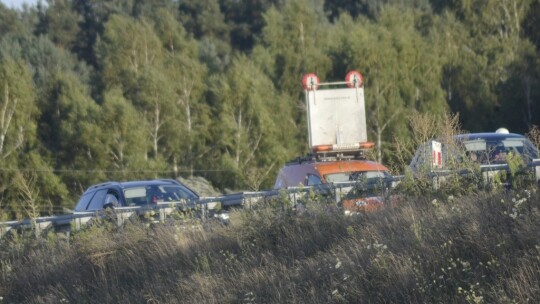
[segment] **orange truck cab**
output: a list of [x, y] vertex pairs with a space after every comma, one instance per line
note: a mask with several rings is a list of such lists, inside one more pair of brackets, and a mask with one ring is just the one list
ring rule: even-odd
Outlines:
[[[367, 149], [371, 148], [375, 145], [367, 140], [367, 134], [363, 82], [363, 76], [358, 71], [351, 71], [346, 76], [344, 82], [320, 83], [318, 77], [312, 73], [304, 75], [302, 82], [306, 98], [309, 144], [312, 151], [305, 157], [301, 157], [287, 163], [279, 172], [274, 187], [276, 189], [285, 189], [290, 187], [327, 185], [334, 190], [338, 188], [341, 190], [338, 204], [342, 206], [346, 213], [378, 210], [383, 206], [384, 200], [382, 192], [378, 190], [387, 188], [391, 176], [388, 169], [383, 165], [373, 161], [366, 160], [364, 156]], [[324, 86], [330, 86], [330, 89], [318, 89]], [[346, 84], [346, 88], [338, 88], [341, 84]]]
[[[366, 212], [380, 210], [384, 205], [386, 191], [391, 184], [389, 170], [384, 165], [368, 160], [327, 160], [305, 159], [298, 159], [287, 163], [280, 171], [276, 179], [274, 189], [282, 189], [301, 186], [312, 186], [316, 187], [325, 184], [330, 184], [335, 187], [334, 192], [340, 190], [343, 195], [338, 203], [344, 210], [348, 214], [356, 212]], [[339, 184], [345, 184], [341, 188]]]

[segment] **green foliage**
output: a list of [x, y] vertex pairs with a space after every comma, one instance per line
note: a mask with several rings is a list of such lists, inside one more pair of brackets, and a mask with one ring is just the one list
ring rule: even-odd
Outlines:
[[98, 54], [104, 83], [106, 88], [113, 86], [121, 86], [127, 96], [131, 99], [135, 99], [139, 79], [145, 70], [155, 66], [163, 56], [163, 49], [159, 39], [148, 22], [144, 21], [138, 21], [132, 18], [115, 15], [105, 24], [105, 30], [102, 40], [97, 44]]
[[[32, 28], [34, 25], [30, 16], [35, 15], [35, 12], [25, 12], [24, 14], [7, 8], [4, 3], [0, 3], [0, 37], [4, 37], [9, 35], [16, 36], [28, 34], [32, 32]], [[30, 19], [27, 18], [30, 17]]]
[[173, 55], [181, 54], [190, 58], [195, 59], [197, 58], [197, 45], [196, 40], [190, 38], [183, 26], [177, 21], [171, 12], [165, 9], [157, 10], [154, 18], [155, 25], [154, 25], [156, 33], [162, 42], [164, 48]]
[[[257, 190], [260, 183], [268, 182], [267, 177], [277, 162], [284, 162], [283, 147], [279, 146], [280, 133], [279, 129], [284, 127], [281, 110], [282, 102], [274, 88], [270, 79], [263, 74], [248, 58], [241, 56], [234, 60], [232, 66], [227, 75], [223, 80], [217, 82], [212, 88], [215, 99], [215, 113], [218, 118], [214, 127], [218, 136], [214, 139], [220, 149], [226, 165], [231, 169], [235, 170], [238, 174], [232, 181], [231, 187], [242, 187], [246, 185]], [[249, 174], [250, 169], [255, 170]]]
[[9, 57], [0, 59], [0, 110], [2, 114], [0, 118], [0, 160], [8, 162], [17, 158], [19, 153], [25, 146], [34, 144], [36, 133], [36, 117], [40, 114], [35, 102], [35, 97], [31, 82], [30, 76], [24, 63], [18, 60], [12, 60]]
[[[106, 153], [97, 140], [101, 137], [101, 133], [107, 131], [100, 127], [99, 107], [89, 95], [86, 89], [73, 74], [67, 74], [57, 73], [54, 77], [46, 97], [48, 102], [48, 117], [55, 122], [55, 128], [50, 129], [47, 135], [50, 140], [51, 150], [55, 168], [65, 171], [61, 176], [64, 182], [79, 190], [84, 188], [88, 185], [104, 179], [104, 173], [98, 171], [90, 175], [86, 172], [98, 168], [106, 168]], [[76, 193], [72, 194], [77, 197]]]
[[201, 1], [191, 0], [189, 1], [182, 1], [179, 6], [180, 17], [179, 19], [187, 30], [192, 33], [198, 38], [205, 36], [220, 38], [228, 35], [228, 27], [224, 20], [224, 17], [219, 6], [218, 0], [209, 0]]
[[[0, 57], [0, 114], [0, 161], [0, 165], [3, 169], [1, 173], [0, 192], [4, 201], [0, 206], [0, 213], [6, 213], [13, 217], [21, 217], [24, 213], [22, 204], [18, 204], [20, 197], [21, 189], [17, 180], [20, 175], [20, 170], [25, 171], [36, 167], [46, 171], [49, 166], [39, 154], [39, 144], [37, 140], [36, 125], [39, 110], [36, 103], [30, 75], [26, 66], [21, 60], [13, 60], [8, 56]], [[33, 182], [37, 189], [46, 189], [44, 195], [39, 198], [35, 197], [39, 190], [32, 194], [32, 203], [34, 207], [33, 216], [40, 215], [45, 201], [51, 203], [50, 199], [58, 199], [65, 194], [65, 187], [59, 183], [58, 178], [50, 172], [46, 172]], [[30, 192], [35, 192], [33, 188]]]
[[136, 110], [134, 106], [125, 99], [119, 89], [112, 88], [111, 90], [106, 92], [104, 96], [104, 101], [99, 112], [100, 123], [107, 127], [108, 132], [101, 133], [100, 143], [105, 151], [109, 169], [113, 169], [108, 174], [108, 178], [112, 180], [126, 180], [134, 175], [132, 171], [141, 171], [146, 168], [145, 164], [151, 144], [147, 136], [147, 124], [142, 115]]
[[[455, 5], [456, 15], [445, 15], [443, 31], [447, 33], [447, 42], [444, 51], [448, 52], [449, 63], [445, 68], [445, 85], [449, 99], [448, 102], [452, 110], [463, 114], [462, 118], [464, 127], [469, 130], [495, 129], [508, 123], [508, 112], [503, 110], [505, 104], [515, 105], [514, 95], [529, 94], [536, 94], [528, 86], [526, 81], [522, 82], [525, 86], [511, 88], [513, 97], [509, 100], [507, 95], [500, 94], [499, 87], [507, 82], [509, 75], [516, 75], [510, 71], [527, 57], [518, 56], [527, 49], [528, 41], [521, 38], [521, 30], [520, 25], [531, 5], [531, 1], [487, 1], [483, 2], [475, 1], [458, 1]], [[515, 123], [514, 128], [524, 132], [531, 126], [520, 126]], [[527, 119], [531, 109], [527, 109], [523, 118]], [[508, 15], [509, 10], [514, 12]], [[452, 18], [457, 17], [459, 21]]]
[[255, 0], [247, 2], [231, 1], [221, 1], [220, 5], [226, 20], [230, 27], [230, 33], [231, 45], [235, 46], [235, 49], [242, 51], [249, 51], [254, 45], [264, 26], [264, 20], [261, 16], [272, 6], [278, 7], [284, 2], [280, 0]]
[[41, 18], [40, 22], [37, 26], [36, 32], [39, 34], [44, 34], [48, 36], [51, 41], [52, 41], [61, 48], [66, 49], [70, 49], [74, 44], [80, 29], [79, 26], [79, 22], [82, 21], [82, 17], [73, 9], [73, 1], [69, 0], [56, 0], [52, 1], [48, 1], [48, 6]]
[[267, 48], [273, 58], [274, 69], [270, 75], [276, 87], [292, 96], [300, 96], [299, 86], [302, 75], [309, 72], [313, 72], [323, 79], [330, 69], [332, 64], [326, 53], [328, 46], [328, 27], [329, 23], [324, 16], [321, 0], [297, 0], [288, 2], [279, 10], [273, 6], [263, 15], [266, 25], [263, 29], [261, 47]]
[[226, 23], [218, 0], [205, 0], [203, 1], [193, 0], [181, 1], [179, 5], [179, 20], [187, 31], [200, 41], [200, 59], [207, 65], [209, 69], [215, 72], [222, 72], [228, 66], [230, 58], [231, 50], [229, 39], [230, 25]]

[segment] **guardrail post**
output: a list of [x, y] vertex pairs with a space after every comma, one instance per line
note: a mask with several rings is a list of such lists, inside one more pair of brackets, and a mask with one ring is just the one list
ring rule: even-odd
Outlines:
[[159, 218], [161, 223], [164, 223], [165, 222], [166, 214], [165, 210], [164, 208], [160, 208], [159, 211]]
[[432, 178], [432, 182], [433, 188], [434, 190], [438, 190], [439, 188], [439, 184], [438, 175], [436, 175]]
[[335, 203], [338, 204], [340, 200], [342, 191], [342, 189], [341, 185], [339, 185], [333, 189], [335, 189]]
[[34, 230], [34, 234], [36, 238], [40, 236], [41, 232], [41, 228], [40, 226], [35, 219], [31, 219], [31, 225], [30, 225]]
[[117, 226], [120, 227], [122, 226], [124, 221], [123, 217], [123, 213], [119, 213], [118, 215], [118, 212], [116, 217], [117, 219]]
[[206, 201], [206, 203], [202, 205], [202, 212], [201, 217], [202, 215], [202, 219], [203, 223], [206, 219], [207, 213], [208, 204]]

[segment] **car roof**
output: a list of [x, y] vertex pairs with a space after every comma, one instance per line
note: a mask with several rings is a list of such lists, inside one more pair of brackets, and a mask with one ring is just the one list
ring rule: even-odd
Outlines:
[[373, 161], [365, 160], [337, 160], [335, 161], [317, 161], [287, 164], [286, 168], [287, 167], [294, 166], [311, 166], [321, 174], [323, 175], [328, 174], [340, 172], [361, 171], [389, 171], [388, 168], [381, 164]]
[[176, 185], [180, 185], [180, 183], [175, 181], [169, 180], [143, 180], [141, 181], [131, 181], [121, 182], [119, 183], [121, 187], [126, 188], [136, 187], [145, 186], [160, 185], [171, 184]]
[[509, 138], [526, 138], [522, 135], [513, 133], [499, 133], [489, 132], [486, 132], [482, 133], [474, 133], [455, 135], [454, 138], [456, 140], [467, 140], [480, 139], [493, 140]]
[[106, 187], [116, 187], [121, 189], [139, 187], [147, 186], [166, 185], [180, 185], [186, 187], [179, 182], [175, 180], [169, 179], [157, 179], [155, 180], [148, 180], [126, 181], [121, 182], [115, 181], [110, 181], [94, 185], [93, 185], [86, 190], [88, 191], [100, 189]]
[[315, 168], [323, 175], [339, 172], [364, 171], [388, 171], [388, 168], [381, 164], [373, 161], [363, 160], [350, 160], [348, 161], [342, 161], [320, 162], [314, 163]]

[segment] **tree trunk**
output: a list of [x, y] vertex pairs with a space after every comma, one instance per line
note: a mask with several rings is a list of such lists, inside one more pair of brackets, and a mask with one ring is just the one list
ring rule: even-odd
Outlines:
[[239, 167], [240, 161], [240, 156], [241, 140], [242, 120], [242, 110], [241, 107], [238, 111], [237, 122], [236, 139], [236, 143], [235, 160], [237, 168]]

